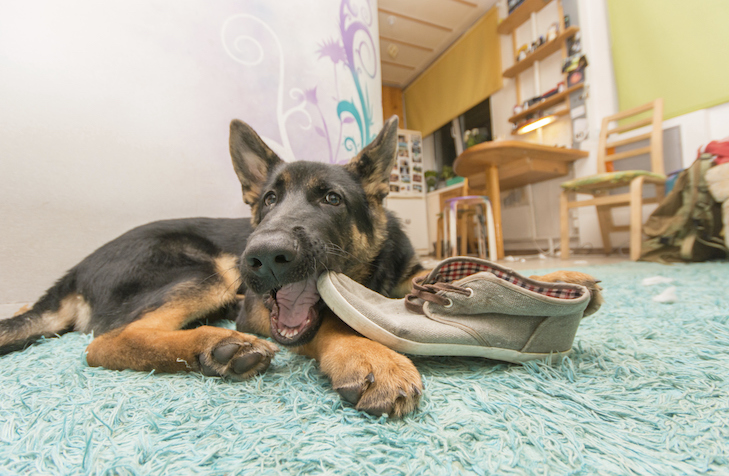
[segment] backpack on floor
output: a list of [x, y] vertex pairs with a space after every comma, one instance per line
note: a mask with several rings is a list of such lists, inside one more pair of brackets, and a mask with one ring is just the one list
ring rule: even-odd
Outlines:
[[643, 231], [648, 237], [642, 244], [640, 261], [675, 262], [687, 261], [691, 262], [725, 258], [729, 257], [729, 252], [720, 236], [722, 228], [721, 208], [711, 195], [704, 174], [713, 164], [714, 154], [705, 152], [700, 154], [694, 163], [687, 169], [680, 173], [672, 190], [661, 202], [651, 215], [643, 227]]

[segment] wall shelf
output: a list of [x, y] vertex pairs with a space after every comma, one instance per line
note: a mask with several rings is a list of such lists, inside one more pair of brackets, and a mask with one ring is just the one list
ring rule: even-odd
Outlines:
[[[542, 60], [559, 51], [563, 61], [567, 59], [568, 53], [568, 42], [581, 30], [576, 26], [565, 27], [565, 18], [561, 0], [555, 2], [557, 13], [559, 31], [555, 38], [541, 45], [520, 61], [516, 61], [508, 68], [503, 71], [503, 77], [514, 79], [517, 104], [521, 105], [525, 102], [521, 90], [521, 74], [530, 68], [534, 68], [534, 88], [536, 93], [542, 90], [540, 83], [541, 70], [538, 66]], [[507, 120], [514, 125], [511, 135], [517, 135], [519, 130], [525, 134], [551, 124], [557, 121], [543, 120], [545, 116], [552, 116], [559, 117], [569, 114], [571, 110], [570, 94], [584, 87], [584, 83], [579, 83], [547, 98], [512, 116]], [[540, 37], [534, 37], [537, 26], [537, 13], [549, 4], [552, 0], [524, 0], [518, 7], [497, 26], [497, 31], [502, 34], [507, 34], [511, 36], [512, 47], [515, 55], [519, 48], [517, 41], [517, 28], [526, 23], [531, 23], [533, 41], [537, 41]], [[558, 104], [565, 104], [562, 108], [546, 114], [547, 110]], [[566, 84], [568, 75], [561, 73]], [[558, 66], [550, 61], [549, 68]], [[523, 132], [525, 127], [529, 132]], [[532, 125], [533, 129], [527, 126]]]
[[509, 122], [516, 124], [528, 116], [538, 111], [546, 109], [563, 101], [573, 92], [583, 88], [585, 83], [579, 83], [567, 89], [548, 98], [509, 118]]
[[565, 40], [578, 32], [579, 28], [575, 26], [571, 26], [560, 33], [555, 39], [544, 44], [538, 48], [532, 53], [527, 56], [522, 60], [517, 62], [512, 66], [503, 72], [503, 76], [509, 78], [513, 78], [533, 65], [537, 61], [542, 60], [552, 54], [560, 50]]
[[538, 12], [552, 0], [525, 0], [522, 4], [517, 7], [513, 12], [501, 21], [497, 27], [497, 32], [500, 34], [509, 34], [516, 28], [528, 20], [532, 13]]
[[[554, 116], [558, 117], [569, 114], [570, 110], [571, 109], [565, 108], [553, 112], [548, 115], [553, 116]], [[542, 117], [539, 117], [520, 125], [520, 128], [528, 125], [543, 119]], [[519, 135], [519, 134], [516, 129], [511, 132], [512, 135]]]

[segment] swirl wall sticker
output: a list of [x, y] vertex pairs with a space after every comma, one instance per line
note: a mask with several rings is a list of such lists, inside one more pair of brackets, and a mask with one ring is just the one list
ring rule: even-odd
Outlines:
[[288, 3], [284, 9], [268, 2], [246, 2], [245, 11], [228, 17], [222, 24], [221, 39], [224, 50], [228, 57], [241, 66], [244, 79], [242, 87], [251, 89], [252, 105], [246, 104], [239, 117], [254, 127], [269, 146], [284, 160], [312, 160], [333, 163], [345, 163], [375, 137], [382, 125], [381, 86], [378, 35], [376, 19], [376, 0], [322, 0], [315, 5], [307, 2]]

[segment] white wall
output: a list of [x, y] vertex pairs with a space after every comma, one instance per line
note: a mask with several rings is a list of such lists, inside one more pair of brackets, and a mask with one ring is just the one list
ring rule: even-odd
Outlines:
[[[345, 42], [338, 19], [341, 0], [323, 0], [313, 5], [228, 0], [175, 2], [139, 0], [112, 1], [74, 0], [5, 0], [0, 3], [0, 303], [34, 301], [55, 279], [95, 248], [129, 228], [152, 220], [189, 216], [247, 217], [228, 152], [228, 124], [233, 117], [246, 120], [288, 159], [343, 161], [355, 153], [344, 148], [344, 138], [352, 136], [356, 147], [362, 147], [355, 121], [336, 115], [336, 99], [356, 97], [350, 72], [335, 48], [330, 58], [317, 50], [328, 41]], [[360, 82], [368, 88], [374, 121], [369, 135], [375, 136], [382, 123], [378, 41], [361, 50], [368, 66], [356, 65], [368, 76]], [[367, 5], [371, 11], [365, 21], [372, 37], [377, 39], [376, 2], [354, 2], [359, 16]]]

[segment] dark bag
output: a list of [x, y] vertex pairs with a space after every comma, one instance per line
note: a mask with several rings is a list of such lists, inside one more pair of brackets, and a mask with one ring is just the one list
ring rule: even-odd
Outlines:
[[642, 230], [648, 237], [642, 244], [640, 261], [673, 262], [687, 261], [691, 262], [725, 258], [729, 256], [729, 252], [720, 236], [722, 228], [721, 208], [711, 195], [704, 177], [706, 170], [712, 166], [713, 154], [703, 152], [690, 167], [679, 174], [673, 189], [662, 201], [650, 216]]

